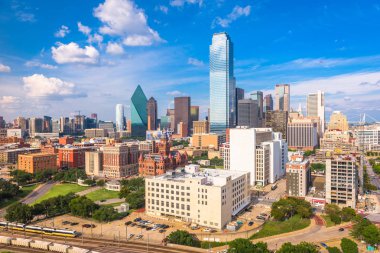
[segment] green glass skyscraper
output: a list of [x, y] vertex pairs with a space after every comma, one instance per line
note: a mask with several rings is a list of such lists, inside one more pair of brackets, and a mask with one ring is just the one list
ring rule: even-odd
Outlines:
[[131, 98], [131, 116], [132, 132], [132, 136], [145, 136], [147, 128], [147, 101], [148, 101], [140, 85], [138, 85]]

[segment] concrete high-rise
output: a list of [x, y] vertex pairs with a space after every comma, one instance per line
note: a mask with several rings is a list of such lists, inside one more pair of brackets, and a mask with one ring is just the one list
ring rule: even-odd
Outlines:
[[278, 111], [285, 111], [290, 112], [290, 85], [288, 84], [277, 84], [275, 87], [275, 110]]
[[124, 105], [122, 104], [117, 104], [116, 107], [116, 131], [124, 131], [125, 129], [125, 124], [124, 109]]
[[302, 153], [296, 153], [291, 156], [290, 161], [286, 165], [286, 191], [289, 196], [301, 197], [305, 197], [308, 192], [309, 187], [311, 183], [311, 175], [310, 164], [309, 160], [305, 159]]
[[270, 128], [275, 132], [281, 132], [283, 137], [286, 141], [287, 137], [287, 132], [288, 116], [288, 112], [286, 111], [267, 111], [265, 117], [265, 127]]
[[30, 135], [32, 135], [36, 133], [42, 133], [43, 131], [43, 119], [41, 118], [30, 118], [30, 124], [29, 129]]
[[190, 121], [190, 111], [191, 101], [190, 97], [175, 97], [174, 100], [174, 116], [176, 132], [178, 129], [178, 124], [182, 121], [186, 128], [187, 126], [187, 134], [188, 132]]
[[271, 94], [267, 94], [266, 96], [265, 94], [264, 101], [264, 112], [271, 111], [273, 110], [273, 99]]
[[308, 94], [307, 99], [307, 116], [310, 117], [319, 117], [320, 121], [321, 131], [320, 135], [324, 134], [325, 128], [325, 105], [324, 92], [319, 91], [316, 93], [312, 93]]
[[318, 123], [311, 118], [301, 118], [297, 119], [292, 119], [288, 122], [287, 131], [287, 138], [288, 144], [290, 148], [306, 150], [312, 150], [318, 146]]
[[147, 129], [150, 130], [156, 130], [157, 128], [157, 101], [152, 97], [148, 100], [147, 105], [147, 114], [148, 120], [147, 118], [148, 124]]
[[236, 86], [235, 93], [236, 93], [235, 96], [235, 100], [236, 116], [236, 125], [238, 121], [238, 101], [244, 99], [245, 97], [245, 93], [244, 89], [237, 87]]
[[147, 99], [140, 85], [138, 85], [131, 98], [131, 121], [132, 133], [131, 131], [132, 136], [145, 136], [147, 128]]
[[264, 113], [263, 104], [263, 92], [259, 91], [257, 91], [250, 94], [250, 98], [257, 103], [258, 107], [258, 117], [260, 120], [263, 119], [263, 111]]
[[234, 75], [233, 52], [233, 44], [228, 34], [224, 32], [213, 34], [212, 43], [210, 46], [210, 131], [216, 133], [220, 133], [224, 134], [227, 128], [234, 127], [236, 123], [236, 83]]
[[252, 128], [253, 127], [261, 127], [261, 124], [259, 125], [260, 120], [258, 114], [258, 106], [257, 102], [251, 99], [243, 99], [238, 101], [238, 106], [237, 110], [238, 114], [237, 125], [240, 126], [244, 126]]

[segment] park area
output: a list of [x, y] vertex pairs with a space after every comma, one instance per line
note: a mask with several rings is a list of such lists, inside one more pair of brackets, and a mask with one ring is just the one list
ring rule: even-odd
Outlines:
[[66, 183], [62, 183], [64, 184], [58, 184], [53, 186], [46, 194], [42, 196], [33, 203], [34, 204], [36, 204], [41, 202], [44, 200], [54, 197], [61, 196], [65, 195], [69, 193], [76, 193], [84, 190], [88, 188], [89, 187], [84, 186], [80, 186], [76, 184]]
[[90, 199], [95, 202], [109, 199], [118, 199], [119, 197], [119, 192], [117, 191], [112, 191], [104, 189], [101, 189], [94, 191], [87, 194], [86, 193], [86, 197]]
[[0, 208], [3, 208], [8, 206], [14, 203], [15, 203], [25, 197], [33, 191], [38, 185], [39, 184], [33, 184], [35, 185], [23, 186], [20, 190], [16, 197], [8, 199], [2, 200], [0, 202]]

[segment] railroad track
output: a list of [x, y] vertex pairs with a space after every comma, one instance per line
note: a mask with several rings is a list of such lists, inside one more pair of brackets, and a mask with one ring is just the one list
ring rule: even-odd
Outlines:
[[[33, 233], [25, 232], [15, 232], [5, 231], [1, 231], [0, 235], [1, 234], [8, 236], [17, 236], [15, 237], [43, 240], [49, 240], [55, 242], [76, 246], [87, 248], [87, 249], [97, 251], [102, 251], [108, 248], [116, 248], [120, 249], [116, 252], [147, 252], [147, 249], [152, 252], [167, 253], [194, 253], [201, 252], [198, 250], [182, 249], [175, 248], [171, 248], [168, 246], [159, 245], [154, 243], [149, 243], [148, 246], [146, 242], [126, 241], [121, 240], [117, 241], [108, 239], [100, 238], [69, 238], [66, 239], [58, 236], [50, 236], [44, 235], [42, 239], [41, 235]], [[127, 251], [122, 251], [124, 249]]]
[[38, 249], [29, 248], [17, 246], [5, 245], [0, 244], [0, 249], [1, 251], [8, 250], [12, 252], [32, 253], [44, 253], [49, 251], [46, 251]]

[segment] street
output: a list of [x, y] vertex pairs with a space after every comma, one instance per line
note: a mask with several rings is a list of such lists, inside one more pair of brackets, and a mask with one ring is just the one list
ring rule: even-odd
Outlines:
[[49, 181], [41, 186], [36, 188], [33, 192], [24, 198], [21, 202], [25, 204], [30, 204], [32, 203], [49, 191], [56, 183], [57, 182]]

